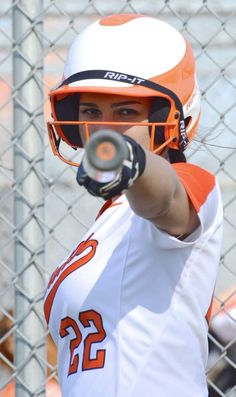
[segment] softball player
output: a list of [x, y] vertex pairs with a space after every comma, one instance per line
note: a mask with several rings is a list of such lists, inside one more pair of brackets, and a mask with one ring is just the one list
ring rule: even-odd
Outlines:
[[[206, 397], [208, 393], [205, 372], [208, 348], [207, 341], [208, 320], [219, 260], [222, 229], [222, 208], [218, 185], [213, 175], [195, 165], [186, 163], [184, 150], [193, 137], [199, 121], [200, 109], [199, 89], [196, 81], [194, 60], [190, 46], [181, 34], [168, 24], [148, 16], [127, 14], [104, 17], [82, 31], [72, 44], [66, 62], [62, 81], [50, 94], [53, 122], [47, 124], [53, 152], [64, 161], [78, 167], [77, 181], [91, 193], [106, 200], [95, 222], [84, 237], [52, 274], [45, 297], [45, 316], [51, 334], [58, 349], [58, 369], [63, 397], [141, 397], [145, 395], [167, 397]], [[101, 131], [114, 130], [107, 135], [118, 133], [126, 149], [126, 156], [118, 173], [110, 180], [105, 179], [106, 173], [98, 178], [91, 176], [88, 159], [89, 139]], [[85, 154], [80, 165], [63, 157], [61, 146], [64, 142], [75, 150], [85, 146]], [[96, 146], [94, 154], [101, 152], [104, 162], [113, 152]]]

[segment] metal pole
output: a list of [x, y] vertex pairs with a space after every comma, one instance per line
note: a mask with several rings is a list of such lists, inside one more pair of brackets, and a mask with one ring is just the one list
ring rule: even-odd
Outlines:
[[28, 397], [36, 393], [40, 396], [44, 396], [45, 367], [43, 363], [45, 350], [44, 337], [45, 332], [42, 311], [42, 302], [45, 283], [44, 278], [43, 262], [44, 254], [44, 235], [42, 226], [43, 212], [43, 181], [42, 174], [44, 159], [43, 124], [43, 51], [42, 31], [43, 25], [42, 15], [43, 7], [43, 0], [20, 0], [13, 3], [13, 72], [14, 88], [13, 92], [14, 104], [13, 112], [15, 141], [14, 150], [15, 210], [15, 306], [14, 311], [17, 327], [15, 338], [15, 352], [14, 357], [16, 369], [15, 384], [16, 388], [16, 397]]

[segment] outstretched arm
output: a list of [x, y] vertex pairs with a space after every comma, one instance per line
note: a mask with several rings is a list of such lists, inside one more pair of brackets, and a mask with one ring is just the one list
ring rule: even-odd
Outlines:
[[143, 173], [125, 193], [127, 197], [131, 207], [136, 214], [149, 220], [156, 226], [172, 235], [178, 236], [181, 235], [187, 235], [193, 232], [199, 226], [199, 220], [197, 214], [190, 201], [184, 188], [174, 170], [167, 160], [145, 149], [146, 159], [146, 165]]
[[[197, 214], [192, 205], [182, 184], [170, 163], [162, 157], [147, 150], [132, 137], [124, 135], [122, 139], [119, 135], [117, 139], [122, 141], [122, 146], [125, 142], [128, 151], [124, 161], [123, 161], [121, 170], [114, 179], [107, 183], [102, 183], [94, 180], [90, 173], [88, 166], [88, 157], [86, 154], [77, 173], [77, 180], [80, 185], [84, 185], [91, 194], [102, 197], [106, 199], [114, 197], [124, 191], [126, 195], [131, 207], [136, 214], [151, 221], [157, 227], [165, 231], [174, 236], [187, 235], [193, 232], [199, 225], [199, 220]], [[86, 153], [88, 154], [90, 148], [100, 140], [100, 135], [94, 134], [93, 144], [87, 146]], [[93, 153], [92, 157], [96, 156], [96, 149]], [[109, 135], [111, 139], [115, 135]]]

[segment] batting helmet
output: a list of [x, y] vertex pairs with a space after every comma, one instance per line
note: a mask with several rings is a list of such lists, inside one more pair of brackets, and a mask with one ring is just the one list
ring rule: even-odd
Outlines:
[[119, 14], [104, 17], [85, 28], [72, 43], [65, 65], [63, 78], [60, 83], [50, 94], [53, 122], [48, 123], [50, 139], [55, 153], [58, 150], [60, 139], [75, 148], [83, 146], [80, 137], [78, 125], [78, 110], [80, 97], [79, 93], [88, 92], [152, 98], [149, 116], [151, 143], [151, 150], [157, 152], [167, 146], [171, 152], [182, 153], [193, 136], [196, 130], [200, 114], [200, 96], [195, 74], [195, 63], [191, 48], [185, 38], [174, 28], [168, 24], [153, 17], [136, 14]]

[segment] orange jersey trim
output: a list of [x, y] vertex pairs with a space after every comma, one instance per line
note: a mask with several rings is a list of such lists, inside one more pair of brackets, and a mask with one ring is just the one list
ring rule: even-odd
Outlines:
[[114, 199], [108, 199], [103, 205], [99, 211], [96, 217], [96, 220], [109, 208], [122, 204], [122, 202], [117, 202], [112, 200]]
[[182, 163], [176, 163], [172, 165], [179, 179], [183, 185], [196, 211], [199, 212], [200, 207], [203, 205], [206, 200], [208, 195], [213, 189], [215, 185], [215, 178], [212, 174], [205, 170], [197, 166], [192, 164]]

